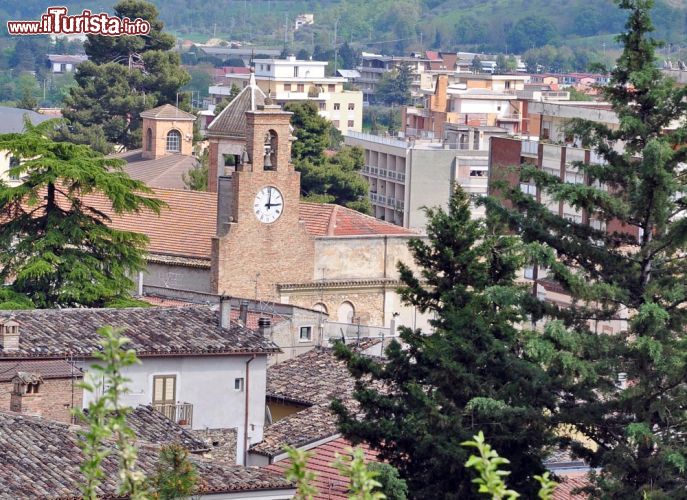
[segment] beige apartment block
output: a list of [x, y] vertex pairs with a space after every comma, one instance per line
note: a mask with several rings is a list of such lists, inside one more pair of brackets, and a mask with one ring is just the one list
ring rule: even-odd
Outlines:
[[[326, 61], [301, 61], [292, 56], [286, 59], [254, 59], [254, 78], [257, 86], [277, 104], [282, 105], [292, 102], [311, 101], [316, 104], [320, 115], [333, 122], [334, 126], [342, 132], [349, 130], [362, 131], [363, 92], [356, 90], [344, 90], [346, 79], [341, 77], [326, 77]], [[211, 86], [208, 91], [215, 103], [219, 103], [226, 97], [230, 95], [232, 83], [242, 89], [250, 85], [250, 75], [232, 74], [227, 76], [224, 84]]]

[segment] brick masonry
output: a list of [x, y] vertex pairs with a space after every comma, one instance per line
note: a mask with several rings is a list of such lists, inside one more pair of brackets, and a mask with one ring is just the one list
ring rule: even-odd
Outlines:
[[[13, 383], [9, 382], [0, 383], [0, 410], [18, 412], [33, 415], [38, 415], [50, 419], [68, 423], [71, 422], [71, 407], [82, 408], [82, 389], [72, 385], [72, 379], [47, 379], [40, 385], [38, 393], [12, 397]], [[74, 384], [78, 384], [78, 380], [73, 380]]]
[[[304, 224], [299, 221], [300, 175], [290, 163], [290, 113], [271, 109], [264, 111], [247, 112], [248, 133], [248, 150], [252, 163], [243, 166], [233, 173], [232, 190], [233, 203], [231, 221], [225, 221], [229, 229], [225, 235], [213, 238], [212, 261], [213, 291], [234, 296], [255, 297], [262, 299], [278, 299], [276, 284], [286, 282], [306, 282], [312, 280], [314, 265], [314, 240], [306, 231]], [[279, 188], [284, 200], [283, 213], [274, 223], [266, 224], [261, 222], [255, 217], [253, 205], [256, 195], [265, 185]], [[274, 137], [271, 145], [276, 151], [272, 160], [274, 170], [264, 170], [265, 135], [272, 130]]]

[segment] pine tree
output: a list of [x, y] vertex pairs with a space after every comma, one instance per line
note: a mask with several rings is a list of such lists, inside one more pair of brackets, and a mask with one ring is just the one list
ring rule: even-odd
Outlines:
[[0, 184], [0, 281], [10, 284], [13, 291], [30, 299], [36, 307], [77, 306], [99, 307], [115, 302], [122, 305], [134, 285], [129, 276], [145, 267], [143, 258], [147, 238], [143, 235], [114, 229], [108, 226], [109, 217], [88, 203], [86, 196], [99, 192], [110, 203], [114, 212], [119, 214], [147, 209], [159, 212], [162, 202], [144, 195], [151, 192], [142, 182], [130, 179], [122, 170], [123, 161], [105, 157], [86, 146], [53, 141], [46, 136], [55, 126], [55, 119], [33, 126], [27, 119], [25, 134], [0, 134], [0, 149], [25, 160], [9, 172], [23, 180], [16, 188]]
[[[448, 210], [428, 209], [428, 240], [413, 239], [409, 246], [421, 273], [417, 275], [404, 265], [399, 265], [402, 286], [399, 290], [404, 303], [416, 306], [420, 312], [434, 312], [433, 334], [401, 327], [400, 334], [404, 347], [394, 340], [387, 350], [387, 362], [354, 354], [341, 345], [336, 352], [345, 359], [356, 381], [355, 399], [361, 404], [358, 414], [349, 412], [339, 401], [333, 404], [342, 433], [355, 443], [366, 442], [399, 471], [407, 482], [410, 498], [465, 499], [478, 498], [471, 473], [463, 467], [470, 453], [460, 444], [482, 430], [512, 465], [511, 484], [521, 491], [536, 495], [537, 486], [533, 476], [543, 470], [541, 460], [545, 446], [553, 439], [546, 425], [545, 409], [555, 408], [555, 396], [551, 393], [543, 370], [523, 357], [521, 332], [513, 325], [523, 319], [518, 304], [531, 299], [526, 290], [514, 284], [516, 272], [522, 265], [521, 248], [514, 236], [499, 236], [498, 228], [484, 221], [471, 220], [468, 195], [459, 189], [450, 199]], [[389, 391], [378, 389], [380, 384]]]
[[199, 480], [199, 476], [195, 467], [189, 460], [189, 453], [183, 446], [177, 443], [173, 443], [162, 447], [160, 451], [159, 461], [156, 467], [156, 474], [152, 477], [151, 485], [154, 492], [153, 498], [163, 500], [178, 500], [191, 498], [194, 491]]
[[140, 147], [142, 141], [140, 112], [164, 104], [176, 104], [178, 98], [180, 107], [188, 108], [188, 94], [178, 94], [181, 88], [190, 81], [190, 75], [181, 67], [179, 54], [170, 50], [174, 47], [174, 37], [162, 32], [163, 24], [157, 17], [158, 13], [156, 6], [142, 0], [123, 0], [115, 6], [115, 15], [134, 19], [138, 17], [151, 23], [151, 32], [144, 36], [124, 36], [118, 37], [90, 36], [84, 45], [89, 60], [79, 65], [75, 75], [77, 84], [64, 99], [63, 116], [69, 121], [69, 126], [59, 129], [58, 138], [81, 144], [88, 144], [106, 154], [116, 146], [132, 149]]
[[[655, 50], [660, 44], [649, 36], [653, 28], [650, 18], [651, 0], [621, 0], [618, 5], [629, 12], [626, 31], [618, 37], [624, 48], [605, 93], [619, 120], [618, 128], [579, 119], [570, 124], [570, 131], [606, 160], [604, 164], [576, 164], [586, 177], [584, 184], [569, 184], [534, 168], [522, 167], [521, 179], [533, 179], [547, 195], [623, 230], [607, 232], [561, 218], [515, 188], [507, 194], [514, 209], [502, 211], [513, 229], [519, 232], [525, 241], [540, 247], [536, 263], [547, 269], [548, 277], [566, 289], [574, 302], [566, 308], [543, 302], [531, 311], [533, 321], [543, 317], [547, 322], [542, 335], [532, 338], [526, 350], [546, 366], [560, 400], [553, 422], [568, 426], [585, 439], [571, 440], [573, 449], [601, 470], [596, 478], [598, 498], [684, 498], [687, 487], [687, 413], [687, 335], [687, 261], [683, 258], [687, 241], [687, 185], [682, 165], [687, 156], [685, 116], [687, 91], [663, 76], [655, 63]], [[621, 324], [622, 333], [608, 334], [596, 330], [603, 320]]]

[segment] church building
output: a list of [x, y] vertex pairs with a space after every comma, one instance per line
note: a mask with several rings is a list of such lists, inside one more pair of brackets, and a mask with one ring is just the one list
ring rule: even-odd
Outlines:
[[160, 216], [150, 213], [112, 217], [114, 226], [145, 233], [149, 238], [148, 272], [141, 277], [144, 285], [189, 290], [291, 304], [326, 312], [332, 321], [389, 327], [391, 322], [414, 327], [426, 326], [426, 319], [412, 308], [402, 304], [395, 290], [399, 284], [396, 266], [399, 261], [414, 264], [407, 245], [410, 238], [421, 236], [417, 232], [382, 221], [339, 205], [309, 203], [300, 201], [300, 174], [290, 162], [292, 141], [291, 114], [269, 101], [251, 78], [249, 84], [207, 127], [210, 152], [209, 193], [155, 188], [155, 196], [165, 201], [169, 207]]

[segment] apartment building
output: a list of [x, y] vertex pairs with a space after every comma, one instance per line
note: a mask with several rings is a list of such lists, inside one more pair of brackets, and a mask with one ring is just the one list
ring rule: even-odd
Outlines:
[[[362, 131], [363, 92], [356, 90], [343, 90], [347, 79], [342, 77], [327, 77], [325, 72], [327, 61], [308, 61], [298, 60], [292, 55], [286, 59], [254, 59], [255, 80], [258, 87], [275, 102], [281, 105], [296, 101], [314, 101], [318, 107], [319, 114], [332, 122], [336, 128], [343, 132], [348, 130]], [[241, 89], [249, 85], [250, 74], [227, 74], [223, 84], [210, 86], [209, 93], [215, 104], [230, 95], [232, 84], [236, 84]]]
[[[472, 194], [478, 195], [487, 193], [488, 170], [488, 137], [506, 135], [506, 130], [457, 125], [446, 132], [446, 138], [441, 140], [422, 140], [402, 139], [350, 132], [345, 137], [345, 144], [363, 148], [365, 155], [365, 165], [361, 173], [369, 185], [369, 195], [376, 218], [412, 229], [424, 230], [427, 222], [423, 207], [447, 206], [450, 195], [455, 186], [459, 185]], [[483, 212], [475, 207], [474, 217], [479, 217]]]
[[402, 65], [409, 65], [414, 76], [411, 86], [411, 94], [414, 98], [420, 96], [421, 80], [421, 75], [426, 71], [431, 70], [431, 60], [427, 58], [419, 56], [413, 56], [409, 57], [401, 56], [388, 56], [364, 52], [363, 51], [361, 65], [356, 68], [360, 74], [360, 77], [356, 79], [356, 85], [362, 90], [365, 102], [374, 102], [375, 96], [376, 86], [383, 74], [398, 68]]

